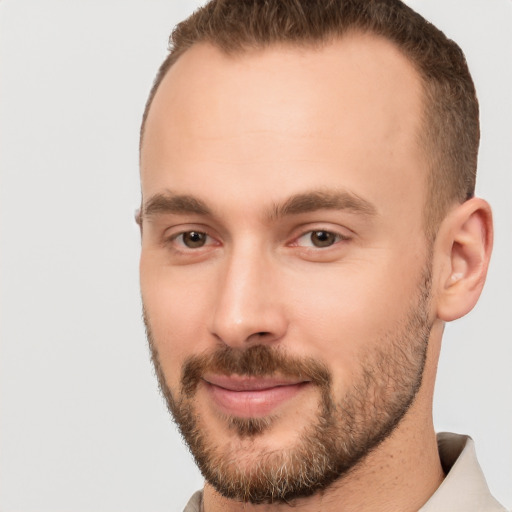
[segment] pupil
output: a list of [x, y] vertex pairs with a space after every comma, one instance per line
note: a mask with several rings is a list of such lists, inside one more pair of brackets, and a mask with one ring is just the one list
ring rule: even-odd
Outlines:
[[324, 231], [317, 231], [312, 234], [312, 240], [314, 245], [318, 247], [325, 247], [334, 244], [334, 234]]
[[186, 233], [185, 233], [183, 238], [185, 243], [188, 247], [195, 248], [203, 246], [205, 242], [205, 235], [206, 234], [198, 232], [193, 231]]

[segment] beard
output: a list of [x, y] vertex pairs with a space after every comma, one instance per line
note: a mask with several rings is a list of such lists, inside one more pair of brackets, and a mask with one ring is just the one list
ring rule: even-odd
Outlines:
[[[428, 342], [432, 325], [429, 319], [431, 273], [428, 267], [423, 273], [418, 292], [406, 315], [392, 331], [383, 336], [360, 356], [356, 376], [340, 400], [334, 401], [331, 374], [326, 364], [311, 358], [297, 358], [269, 345], [254, 345], [242, 351], [225, 346], [213, 352], [189, 357], [183, 365], [179, 393], [174, 394], [167, 384], [146, 312], [144, 319], [153, 362], [159, 385], [168, 407], [205, 480], [223, 497], [254, 504], [286, 502], [310, 496], [329, 487], [360, 463], [393, 432], [412, 404], [420, 388], [427, 355]], [[251, 443], [269, 431], [278, 418], [271, 416], [260, 418], [226, 417], [226, 441], [223, 445], [210, 439], [208, 426], [194, 400], [198, 386], [206, 372], [226, 375], [259, 376], [279, 375], [309, 381], [319, 392], [318, 408], [314, 419], [302, 429], [294, 445], [280, 450], [257, 448]]]

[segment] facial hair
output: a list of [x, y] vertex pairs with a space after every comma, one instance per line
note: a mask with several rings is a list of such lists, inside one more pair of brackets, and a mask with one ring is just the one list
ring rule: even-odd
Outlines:
[[[310, 358], [293, 357], [270, 345], [255, 345], [242, 351], [225, 346], [211, 353], [188, 357], [183, 366], [180, 391], [173, 393], [167, 384], [148, 318], [144, 311], [144, 319], [153, 361], [160, 388], [175, 421], [206, 481], [224, 497], [254, 504], [286, 502], [310, 496], [328, 487], [348, 473], [393, 432], [412, 404], [421, 385], [431, 327], [429, 316], [431, 273], [428, 267], [423, 273], [417, 295], [406, 316], [393, 331], [386, 334], [360, 357], [359, 371], [341, 400], [336, 403], [333, 398], [332, 379], [329, 369], [324, 363]], [[208, 426], [195, 406], [194, 396], [205, 372], [227, 375], [260, 376], [278, 375], [310, 381], [319, 391], [319, 403], [316, 419], [304, 428], [293, 447], [280, 450], [243, 451], [228, 442], [224, 445], [213, 442], [209, 435]], [[271, 416], [262, 418], [228, 417], [226, 437], [253, 440], [269, 431], [275, 419]]]

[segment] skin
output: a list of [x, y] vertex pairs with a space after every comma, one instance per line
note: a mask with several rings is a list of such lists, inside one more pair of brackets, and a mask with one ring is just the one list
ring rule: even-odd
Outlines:
[[[179, 394], [181, 370], [185, 359], [226, 345], [240, 350], [263, 342], [295, 356], [314, 358], [327, 366], [332, 375], [334, 398], [338, 402], [360, 373], [360, 357], [396, 330], [411, 306], [430, 253], [422, 227], [426, 190], [427, 160], [418, 141], [423, 107], [421, 81], [416, 71], [392, 44], [375, 36], [354, 34], [315, 49], [281, 46], [229, 56], [206, 44], [193, 46], [176, 62], [162, 82], [149, 112], [141, 153], [142, 223], [141, 286], [144, 304], [168, 387]], [[346, 476], [322, 492], [292, 503], [296, 510], [320, 511], [417, 510], [433, 493], [443, 479], [432, 421], [432, 396], [444, 322], [462, 316], [474, 306], [484, 281], [492, 242], [491, 213], [486, 202], [474, 198], [462, 205], [454, 204], [441, 225], [431, 254], [432, 285], [429, 315], [432, 327], [422, 386], [411, 408], [391, 435]], [[304, 427], [314, 420], [319, 394], [307, 386], [276, 407], [273, 428], [255, 439], [235, 439], [226, 426], [225, 413], [204, 386], [199, 386], [195, 400], [212, 442], [245, 454], [239, 464], [253, 464], [262, 451], [293, 446]], [[318, 208], [307, 212], [274, 214], [292, 196], [313, 191], [335, 191], [363, 200], [368, 209]], [[224, 498], [206, 483], [203, 506], [207, 512], [245, 510], [271, 511], [290, 508], [287, 504], [245, 505]], [[155, 197], [192, 196], [207, 206], [208, 212], [146, 208]], [[338, 234], [333, 245], [321, 249], [310, 244], [312, 229]], [[195, 249], [185, 247], [180, 232], [207, 232], [207, 244]], [[244, 414], [264, 414], [248, 403]]]

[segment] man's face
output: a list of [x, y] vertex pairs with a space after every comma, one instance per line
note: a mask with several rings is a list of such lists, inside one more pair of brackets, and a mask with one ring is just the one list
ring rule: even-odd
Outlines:
[[319, 49], [275, 48], [228, 57], [209, 45], [199, 45], [186, 52], [169, 71], [158, 90], [148, 116], [141, 156], [143, 237], [141, 263], [141, 286], [147, 327], [160, 383], [171, 409], [206, 479], [223, 495], [257, 503], [309, 495], [333, 482], [390, 434], [409, 407], [421, 383], [430, 326], [428, 249], [422, 228], [427, 167], [418, 141], [422, 111], [420, 79], [410, 64], [388, 42], [368, 36], [352, 35]]

